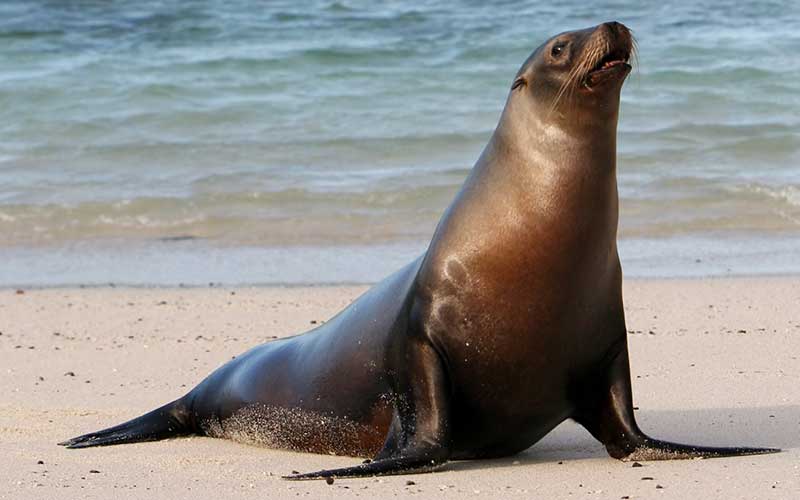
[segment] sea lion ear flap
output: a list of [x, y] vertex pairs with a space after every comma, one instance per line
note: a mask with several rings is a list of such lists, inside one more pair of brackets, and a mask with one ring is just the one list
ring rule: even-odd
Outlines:
[[522, 76], [521, 76], [517, 78], [516, 79], [512, 85], [511, 90], [515, 90], [519, 88], [527, 85], [527, 80]]

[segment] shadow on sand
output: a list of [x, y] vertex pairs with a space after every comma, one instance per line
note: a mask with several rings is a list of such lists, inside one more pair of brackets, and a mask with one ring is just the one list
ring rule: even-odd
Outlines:
[[[800, 447], [800, 405], [751, 408], [686, 410], [637, 411], [637, 420], [641, 428], [650, 436], [683, 443], [713, 446], [734, 446], [775, 447], [784, 450]], [[517, 455], [496, 459], [450, 462], [444, 470], [470, 470], [507, 467], [520, 464], [528, 465], [564, 461], [599, 459], [605, 458], [611, 461], [603, 446], [578, 424], [568, 421], [558, 427], [537, 444]]]

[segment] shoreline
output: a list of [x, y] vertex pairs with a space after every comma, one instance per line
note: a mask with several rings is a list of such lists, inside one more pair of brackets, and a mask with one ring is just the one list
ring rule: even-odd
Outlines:
[[[65, 291], [117, 290], [124, 291], [158, 291], [231, 290], [266, 290], [275, 289], [279, 290], [326, 289], [361, 289], [365, 291], [381, 281], [370, 282], [275, 283], [270, 282], [252, 283], [211, 283], [207, 285], [197, 284], [153, 284], [99, 283], [47, 285], [28, 285], [0, 284], [0, 293], [6, 292]], [[632, 283], [650, 283], [703, 282], [710, 281], [714, 282], [733, 281], [738, 282], [779, 281], [800, 280], [800, 271], [788, 273], [760, 274], [743, 274], [680, 276], [662, 276], [658, 277], [626, 276], [623, 269], [624, 281]]]
[[[225, 245], [221, 242], [187, 240], [167, 242], [86, 241], [62, 246], [14, 247], [0, 248], [0, 288], [59, 288], [100, 286], [157, 287], [206, 287], [211, 283], [222, 286], [332, 286], [376, 283], [421, 255], [427, 247], [428, 241], [410, 241], [374, 244], [272, 247]], [[625, 278], [655, 279], [800, 275], [800, 235], [773, 237], [750, 235], [727, 237], [710, 235], [703, 237], [685, 237], [661, 239], [620, 239], [618, 245]]]
[[273, 450], [202, 437], [83, 450], [66, 450], [55, 445], [60, 440], [133, 418], [186, 392], [220, 364], [257, 344], [301, 332], [332, 316], [368, 287], [362, 286], [163, 288], [66, 288], [0, 292], [0, 356], [6, 361], [0, 380], [0, 480], [7, 485], [0, 498], [108, 498], [110, 490], [118, 498], [139, 498], [144, 494], [175, 498], [195, 498], [198, 491], [221, 498], [382, 497], [393, 495], [453, 498], [493, 496], [558, 498], [591, 494], [599, 498], [629, 498], [699, 497], [715, 499], [788, 498], [800, 488], [797, 464], [800, 460], [800, 318], [795, 315], [800, 298], [800, 278], [750, 278], [625, 280], [624, 290], [635, 398], [641, 427], [656, 437], [712, 445], [775, 446], [785, 451], [772, 455], [691, 461], [645, 462], [642, 469], [611, 459], [589, 434], [573, 423], [564, 423], [529, 450], [507, 459], [455, 462], [432, 474], [359, 480], [342, 479], [329, 486], [322, 481], [291, 483], [278, 478], [285, 473], [353, 464], [353, 459]]

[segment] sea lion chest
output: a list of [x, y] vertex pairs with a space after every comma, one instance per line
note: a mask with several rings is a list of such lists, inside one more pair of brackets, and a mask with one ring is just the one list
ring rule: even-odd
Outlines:
[[453, 423], [456, 442], [466, 431], [474, 448], [476, 433], [482, 435], [485, 454], [504, 453], [516, 445], [525, 448], [543, 436], [573, 412], [571, 389], [599, 364], [616, 339], [603, 333], [602, 324], [612, 317], [617, 303], [619, 274], [614, 231], [609, 228], [615, 213], [593, 199], [595, 211], [585, 211], [577, 199], [563, 198], [557, 211], [541, 210], [528, 214], [512, 203], [483, 205], [478, 212], [471, 200], [458, 200], [447, 216], [419, 274], [415, 306], [416, 321], [437, 348], [446, 364], [456, 416]]

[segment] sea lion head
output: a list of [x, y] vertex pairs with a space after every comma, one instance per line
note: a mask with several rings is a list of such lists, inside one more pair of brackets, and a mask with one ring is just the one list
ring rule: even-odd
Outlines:
[[630, 30], [621, 23], [608, 22], [590, 28], [562, 33], [552, 37], [536, 49], [523, 64], [516, 76], [512, 85], [511, 98], [520, 95], [530, 97], [539, 111], [561, 115], [573, 115], [581, 110], [594, 116], [606, 110], [617, 114], [620, 90], [625, 79], [631, 70], [630, 60], [634, 52], [635, 43]]

